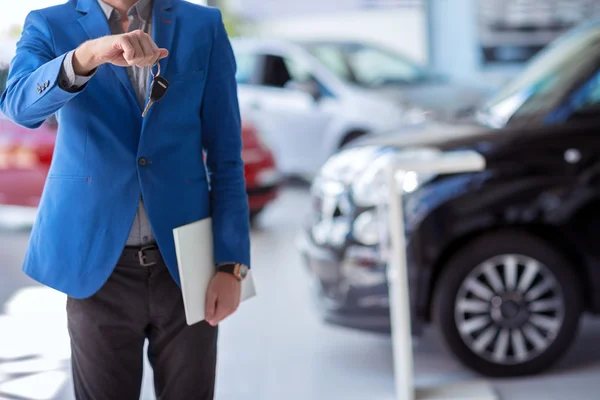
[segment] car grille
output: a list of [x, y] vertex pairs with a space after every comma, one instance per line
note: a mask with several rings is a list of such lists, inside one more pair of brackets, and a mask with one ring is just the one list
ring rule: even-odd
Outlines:
[[343, 211], [341, 206], [347, 197], [347, 188], [342, 184], [338, 182], [329, 180], [317, 179], [311, 188], [313, 210], [313, 214], [316, 220], [332, 219], [342, 215]]
[[311, 235], [315, 243], [323, 245], [331, 245], [336, 247], [342, 245], [349, 231], [350, 227], [349, 223], [350, 219], [347, 188], [335, 181], [325, 183], [317, 181], [311, 188], [312, 200]]

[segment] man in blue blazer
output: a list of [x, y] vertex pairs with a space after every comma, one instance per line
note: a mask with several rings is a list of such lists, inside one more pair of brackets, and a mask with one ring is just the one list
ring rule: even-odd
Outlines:
[[[249, 219], [241, 153], [241, 132], [233, 53], [219, 11], [178, 0], [70, 0], [66, 4], [31, 12], [26, 19], [5, 90], [0, 99], [0, 110], [16, 123], [29, 128], [36, 128], [55, 113], [59, 124], [54, 154], [22, 269], [33, 279], [67, 294], [68, 325], [72, 346], [73, 379], [77, 399], [139, 399], [142, 374], [142, 351], [146, 338], [149, 342], [149, 358], [154, 369], [156, 395], [160, 399], [213, 399], [218, 323], [238, 308], [242, 280], [250, 262]], [[185, 322], [172, 229], [211, 216], [213, 221], [215, 272], [207, 300], [207, 321], [190, 326]], [[164, 97], [142, 117], [150, 86], [152, 66], [158, 61], [162, 75], [171, 83]]]

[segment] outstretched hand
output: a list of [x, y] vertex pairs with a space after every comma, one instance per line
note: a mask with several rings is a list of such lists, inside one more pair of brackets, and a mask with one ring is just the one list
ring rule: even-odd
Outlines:
[[79, 75], [87, 75], [96, 68], [102, 64], [109, 63], [122, 67], [129, 66], [136, 66], [141, 67], [154, 65], [159, 60], [168, 56], [168, 50], [157, 46], [150, 35], [140, 30], [136, 30], [131, 32], [123, 34], [107, 36], [86, 42], [77, 49], [74, 54], [73, 65], [75, 72]]

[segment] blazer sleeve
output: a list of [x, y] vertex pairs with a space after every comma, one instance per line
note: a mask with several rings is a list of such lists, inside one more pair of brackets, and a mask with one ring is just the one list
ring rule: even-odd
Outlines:
[[206, 164], [210, 182], [211, 212], [212, 217], [215, 263], [236, 262], [250, 266], [250, 234], [248, 202], [245, 185], [244, 166], [241, 156], [242, 146], [240, 113], [237, 95], [236, 64], [232, 48], [225, 29], [220, 11], [216, 9], [211, 9], [214, 13], [214, 37], [209, 60], [201, 111], [203, 148], [206, 154]]
[[0, 110], [10, 119], [20, 125], [30, 128], [39, 127], [46, 119], [57, 111], [79, 92], [69, 92], [61, 88], [58, 82], [64, 59], [66, 54], [56, 57], [51, 34], [44, 18], [39, 11], [31, 11], [25, 21], [22, 35], [17, 44], [16, 54], [12, 61], [5, 91], [0, 95]]

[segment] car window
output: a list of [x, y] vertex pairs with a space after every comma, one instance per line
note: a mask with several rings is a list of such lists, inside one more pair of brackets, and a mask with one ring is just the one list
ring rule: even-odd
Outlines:
[[264, 69], [261, 84], [267, 86], [283, 88], [289, 81], [306, 82], [310, 81], [313, 77], [307, 65], [303, 63], [290, 58], [286, 58], [275, 55], [265, 55]]
[[298, 82], [307, 82], [314, 79], [309, 67], [306, 64], [294, 59], [288, 58], [284, 58], [284, 62], [289, 72], [291, 79]]
[[600, 56], [600, 27], [580, 31], [575, 31], [561, 39], [534, 58], [520, 74], [487, 102], [482, 109], [483, 113], [494, 126], [499, 127], [507, 123], [511, 118], [538, 115], [549, 111], [585, 79], [597, 69]]
[[573, 113], [582, 114], [600, 114], [600, 69], [582, 88], [574, 97], [572, 104]]
[[6, 87], [6, 83], [8, 75], [8, 69], [4, 69], [0, 67], [0, 93], [3, 92]]
[[236, 74], [236, 80], [238, 84], [248, 84], [252, 83], [256, 70], [258, 64], [259, 56], [255, 54], [236, 53], [236, 58], [237, 69]]
[[418, 80], [421, 75], [421, 71], [415, 66], [391, 54], [372, 47], [361, 46], [349, 50], [347, 54], [349, 64], [352, 65], [355, 77], [360, 82], [365, 82], [368, 86], [373, 86], [397, 83], [409, 83]]
[[317, 44], [313, 43], [305, 46], [309, 52], [341, 80], [363, 86], [370, 87], [399, 84], [413, 83], [425, 79], [428, 75], [425, 69], [402, 55], [390, 50], [367, 44], [355, 43], [335, 43]]
[[46, 123], [52, 125], [57, 125], [58, 123], [58, 122], [56, 114], [54, 114], [52, 115], [46, 119]]
[[342, 80], [348, 82], [355, 82], [355, 78], [343, 52], [339, 49], [333, 46], [315, 46], [310, 52], [327, 68], [335, 75]]

